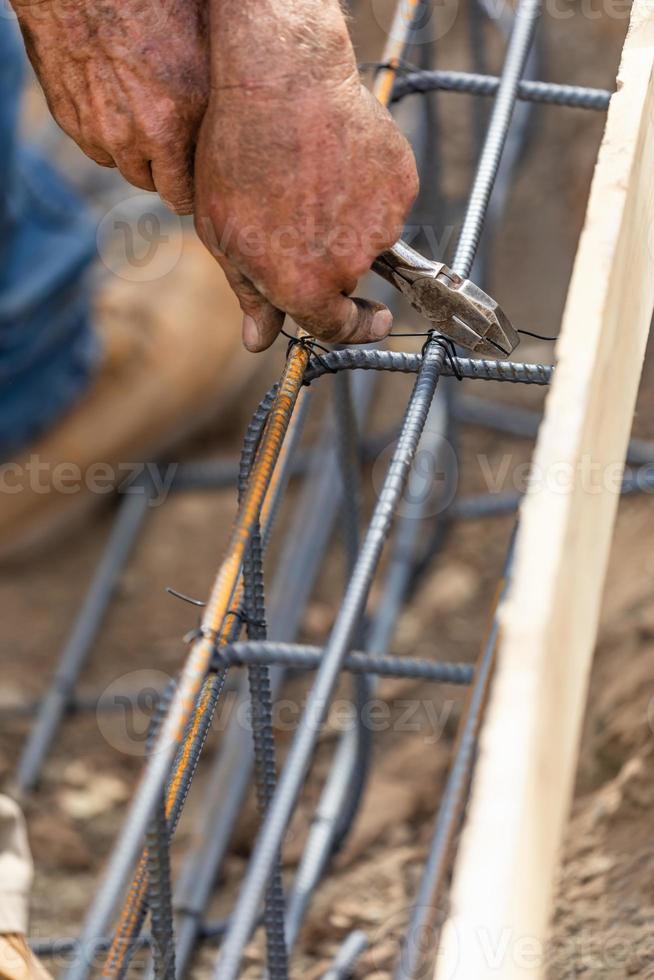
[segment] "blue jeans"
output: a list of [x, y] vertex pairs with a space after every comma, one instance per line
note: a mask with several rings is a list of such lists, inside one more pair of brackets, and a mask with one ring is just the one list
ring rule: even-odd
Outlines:
[[89, 289], [87, 271], [95, 253], [95, 231], [81, 201], [51, 166], [33, 150], [19, 142], [17, 128], [24, 63], [22, 45], [14, 22], [0, 17], [0, 461], [5, 460], [47, 429], [75, 400], [88, 385], [99, 358], [98, 342], [91, 327]]

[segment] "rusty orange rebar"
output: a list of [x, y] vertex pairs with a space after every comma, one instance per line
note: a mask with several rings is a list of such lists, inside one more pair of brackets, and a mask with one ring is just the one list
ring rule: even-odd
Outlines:
[[423, 0], [399, 0], [389, 32], [388, 39], [383, 52], [381, 62], [382, 67], [378, 71], [373, 88], [373, 93], [382, 105], [389, 107], [394, 82], [403, 56], [405, 51], [417, 9]]
[[[124, 966], [125, 958], [130, 950], [130, 943], [143, 913], [147, 890], [147, 851], [143, 849], [125, 901], [116, 925], [112, 943], [107, 953], [102, 975], [113, 980], [119, 976]], [[182, 781], [187, 773], [192, 746], [198, 733], [203, 714], [211, 698], [212, 679], [207, 678], [203, 684], [191, 727], [183, 743], [183, 750], [176, 762], [165, 797], [164, 809], [167, 821], [171, 820], [177, 795]], [[222, 628], [219, 643], [227, 643], [229, 628], [227, 620]], [[238, 610], [242, 589], [240, 583], [232, 605], [232, 611]]]
[[[271, 506], [276, 485], [281, 476], [289, 442], [285, 439], [298, 398], [309, 356], [309, 348], [297, 343], [290, 351], [261, 441], [244, 496], [237, 515], [226, 551], [226, 556], [217, 574], [202, 622], [202, 636], [194, 643], [184, 668], [174, 700], [160, 736], [162, 740], [172, 738], [175, 745], [181, 742], [189, 720], [194, 718], [184, 742], [184, 748], [174, 767], [165, 797], [166, 818], [171, 816], [176, 794], [187, 770], [191, 747], [210, 693], [206, 675], [216, 641], [226, 643], [228, 628], [225, 621], [228, 613], [238, 611], [242, 592], [241, 567], [252, 530], [259, 519], [264, 521]], [[117, 977], [124, 966], [124, 959], [129, 951], [129, 942], [125, 941], [140, 920], [147, 889], [147, 856], [144, 850], [141, 855], [115, 930], [113, 942], [107, 954], [102, 975], [108, 978]]]

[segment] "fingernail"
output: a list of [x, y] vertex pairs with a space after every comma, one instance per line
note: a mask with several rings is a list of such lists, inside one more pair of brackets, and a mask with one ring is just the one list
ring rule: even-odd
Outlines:
[[245, 315], [243, 319], [242, 330], [243, 343], [248, 350], [255, 352], [258, 350], [260, 343], [260, 335], [258, 326], [254, 318], [249, 315]]
[[391, 311], [384, 309], [376, 312], [372, 319], [371, 328], [371, 332], [372, 336], [380, 340], [386, 337], [389, 333], [391, 329], [393, 320]]

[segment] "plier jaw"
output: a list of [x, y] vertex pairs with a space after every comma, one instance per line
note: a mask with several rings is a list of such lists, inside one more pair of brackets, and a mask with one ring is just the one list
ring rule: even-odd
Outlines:
[[444, 264], [429, 260], [401, 241], [384, 252], [374, 262], [371, 268], [405, 295], [413, 307], [430, 321], [432, 328], [454, 342], [481, 356], [491, 357], [508, 356], [519, 343], [519, 337], [506, 315], [495, 301], [479, 287], [468, 279], [463, 279]]

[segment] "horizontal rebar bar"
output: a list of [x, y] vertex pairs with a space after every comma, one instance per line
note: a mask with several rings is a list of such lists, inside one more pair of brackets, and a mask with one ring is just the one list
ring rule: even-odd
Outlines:
[[[72, 955], [79, 951], [79, 938], [62, 937], [60, 938], [36, 939], [29, 940], [29, 947], [35, 955], [43, 958]], [[205, 940], [213, 940], [222, 938], [229, 924], [229, 918], [212, 922], [201, 923], [198, 928], [198, 938]], [[110, 948], [112, 941], [112, 937], [107, 936], [102, 938], [93, 946], [97, 952], [104, 952]], [[148, 934], [144, 934], [135, 939], [135, 948], [140, 949], [149, 947], [152, 937]]]
[[[372, 674], [385, 677], [412, 678], [452, 684], [465, 685], [470, 683], [474, 668], [470, 665], [432, 661], [396, 656], [383, 656], [357, 651], [347, 655], [342, 662], [342, 670], [357, 674]], [[236, 665], [240, 666], [256, 664], [277, 665], [298, 670], [316, 670], [324, 657], [324, 649], [317, 646], [269, 641], [241, 641], [221, 648], [213, 655], [212, 668]]]
[[[411, 374], [418, 374], [423, 363], [423, 354], [352, 347], [322, 355], [319, 360], [314, 358], [310, 360], [304, 376], [305, 383], [310, 383], [326, 374], [341, 370], [370, 370]], [[546, 386], [550, 383], [554, 370], [553, 365], [461, 357], [454, 357], [445, 361], [441, 375], [449, 377], [458, 376], [462, 379], [495, 381]]]
[[[499, 88], [500, 81], [498, 77], [467, 72], [435, 70], [417, 70], [401, 74], [395, 82], [392, 101], [397, 102], [411, 94], [422, 94], [437, 90], [481, 96], [494, 96]], [[601, 111], [607, 111], [612, 94], [609, 90], [523, 79], [518, 83], [517, 92], [518, 99], [535, 103]]]

